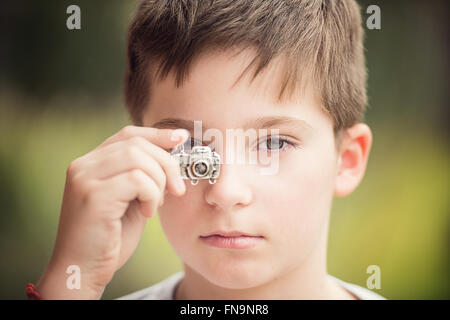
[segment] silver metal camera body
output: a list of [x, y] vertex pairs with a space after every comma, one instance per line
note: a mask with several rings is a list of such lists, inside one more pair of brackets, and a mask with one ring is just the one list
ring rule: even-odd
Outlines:
[[218, 153], [211, 151], [210, 147], [206, 146], [193, 146], [189, 153], [184, 151], [184, 144], [174, 149], [171, 154], [179, 160], [180, 168], [180, 172], [183, 179], [189, 179], [192, 185], [196, 185], [200, 179], [209, 179], [209, 184], [214, 184], [220, 173], [220, 156]]

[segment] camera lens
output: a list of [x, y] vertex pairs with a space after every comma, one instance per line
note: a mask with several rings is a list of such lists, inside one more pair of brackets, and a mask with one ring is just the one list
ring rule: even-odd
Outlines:
[[195, 175], [200, 177], [206, 175], [206, 174], [208, 170], [208, 166], [204, 161], [200, 161], [196, 163], [195, 163], [193, 167], [193, 172]]

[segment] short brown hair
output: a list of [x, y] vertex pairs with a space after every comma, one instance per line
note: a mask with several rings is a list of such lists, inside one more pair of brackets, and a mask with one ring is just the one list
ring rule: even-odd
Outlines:
[[282, 102], [299, 90], [302, 76], [308, 69], [322, 102], [322, 108], [332, 118], [335, 133], [356, 123], [363, 120], [366, 103], [366, 72], [363, 45], [363, 31], [359, 5], [353, 0], [174, 0], [143, 0], [140, 4], [134, 19], [129, 29], [127, 51], [127, 68], [125, 76], [125, 97], [127, 106], [133, 122], [137, 125], [142, 125], [142, 113], [150, 98], [151, 80], [162, 79], [174, 68], [177, 88], [181, 85], [193, 61], [200, 53], [216, 49], [239, 48], [256, 48], [256, 56], [249, 66], [258, 63], [252, 79], [275, 58], [282, 55], [284, 63], [283, 74], [277, 101]]

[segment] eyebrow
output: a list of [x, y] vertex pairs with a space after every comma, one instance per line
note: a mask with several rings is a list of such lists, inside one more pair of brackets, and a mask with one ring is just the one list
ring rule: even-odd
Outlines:
[[[288, 127], [294, 129], [299, 129], [310, 130], [312, 129], [311, 125], [304, 120], [293, 117], [285, 116], [266, 116], [253, 119], [247, 120], [242, 127], [245, 130], [252, 128], [259, 129], [267, 129], [275, 127]], [[194, 120], [189, 120], [178, 118], [164, 118], [154, 123], [152, 127], [161, 129], [168, 128], [183, 128], [193, 132], [194, 128]], [[202, 124], [202, 127], [207, 129], [207, 127]]]

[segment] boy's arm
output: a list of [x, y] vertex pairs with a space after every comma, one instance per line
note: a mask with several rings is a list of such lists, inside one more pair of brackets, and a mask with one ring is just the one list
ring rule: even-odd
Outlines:
[[[153, 216], [158, 206], [162, 204], [166, 189], [176, 196], [182, 196], [186, 190], [180, 171], [178, 162], [164, 149], [170, 149], [185, 141], [190, 134], [185, 130], [160, 129], [145, 127], [127, 126], [87, 154], [73, 161], [68, 169], [56, 240], [52, 256], [48, 265], [36, 286], [36, 290], [43, 299], [100, 299], [106, 286], [111, 280], [114, 274], [130, 257], [136, 248], [143, 232], [147, 219]], [[71, 288], [71, 274], [68, 270], [69, 266], [76, 266], [79, 271], [80, 289]]]

